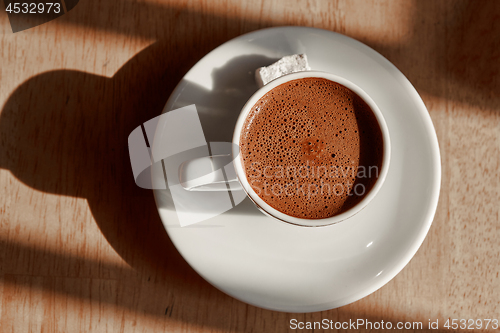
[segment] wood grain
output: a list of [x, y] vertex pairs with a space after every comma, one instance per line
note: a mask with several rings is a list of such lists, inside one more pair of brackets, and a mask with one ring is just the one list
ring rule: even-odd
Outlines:
[[[57, 20], [13, 35], [5, 12], [0, 13], [0, 332], [288, 332], [290, 318], [302, 321], [365, 319], [373, 321], [421, 321], [427, 325], [428, 320], [500, 318], [500, 175], [500, 1], [390, 1], [241, 1], [234, 0], [198, 1], [81, 1], [72, 11]], [[301, 314], [278, 313], [250, 306], [225, 295], [208, 284], [183, 261], [163, 229], [150, 191], [139, 189], [134, 185], [128, 161], [127, 136], [136, 126], [158, 114], [181, 76], [207, 52], [235, 36], [257, 29], [283, 25], [305, 25], [339, 32], [365, 42], [393, 62], [413, 83], [421, 95], [435, 124], [441, 151], [443, 174], [440, 201], [431, 231], [415, 257], [397, 277], [375, 293], [353, 304], [321, 313]]]

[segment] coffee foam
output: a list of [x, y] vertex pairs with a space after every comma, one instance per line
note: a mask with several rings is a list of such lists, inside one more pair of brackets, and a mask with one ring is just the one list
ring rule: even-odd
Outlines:
[[241, 156], [247, 179], [259, 197], [274, 208], [288, 215], [301, 218], [314, 219], [324, 218], [336, 215], [352, 207], [362, 199], [373, 186], [380, 170], [383, 152], [382, 135], [378, 123], [369, 106], [354, 92], [342, 85], [322, 78], [305, 78], [288, 82], [273, 89], [265, 95], [254, 105], [245, 121], [240, 140]]

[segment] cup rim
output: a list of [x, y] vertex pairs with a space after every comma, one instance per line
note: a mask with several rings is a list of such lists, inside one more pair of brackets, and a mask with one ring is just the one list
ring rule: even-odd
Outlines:
[[[374, 101], [367, 93], [354, 83], [344, 78], [331, 73], [320, 71], [302, 71], [285, 75], [275, 79], [265, 85], [256, 91], [248, 100], [243, 107], [238, 117], [234, 131], [232, 145], [233, 162], [237, 177], [243, 189], [249, 197], [263, 213], [280, 221], [298, 226], [313, 227], [326, 226], [338, 223], [352, 217], [368, 205], [371, 200], [376, 196], [383, 184], [388, 172], [390, 161], [391, 149], [390, 138], [388, 128], [382, 113]], [[259, 99], [267, 93], [278, 86], [293, 80], [304, 78], [323, 78], [341, 84], [354, 92], [366, 102], [374, 114], [382, 133], [383, 143], [383, 153], [381, 170], [378, 178], [369, 192], [362, 200], [352, 207], [340, 214], [325, 218], [317, 219], [309, 219], [294, 217], [279, 211], [268, 204], [255, 193], [249, 182], [245, 173], [239, 152], [239, 144], [243, 125], [248, 115], [252, 108]]]

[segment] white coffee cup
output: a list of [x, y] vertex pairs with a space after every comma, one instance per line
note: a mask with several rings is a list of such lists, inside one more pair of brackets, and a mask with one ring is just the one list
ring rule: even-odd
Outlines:
[[[362, 210], [377, 194], [386, 178], [389, 167], [391, 153], [389, 132], [385, 121], [381, 112], [375, 103], [363, 90], [353, 83], [341, 77], [326, 72], [314, 71], [303, 71], [282, 76], [268, 83], [253, 94], [243, 107], [237, 120], [232, 141], [232, 154], [204, 157], [185, 162], [179, 168], [179, 178], [182, 186], [189, 191], [227, 191], [229, 186], [234, 192], [236, 187], [243, 190], [246, 194], [263, 213], [277, 220], [299, 226], [306, 226], [313, 227], [331, 225], [347, 219]], [[240, 139], [244, 123], [253, 106], [267, 93], [282, 84], [295, 80], [305, 78], [323, 78], [341, 84], [356, 93], [372, 110], [381, 130], [383, 142], [383, 156], [380, 171], [377, 179], [370, 191], [355, 205], [342, 213], [330, 217], [319, 219], [308, 219], [291, 216], [279, 211], [268, 204], [257, 194], [250, 184], [244, 169], [239, 150]], [[226, 173], [224, 178], [220, 172], [215, 172], [232, 163], [235, 169], [225, 167]], [[192, 175], [203, 175], [198, 177]], [[209, 170], [204, 172], [200, 170]]]

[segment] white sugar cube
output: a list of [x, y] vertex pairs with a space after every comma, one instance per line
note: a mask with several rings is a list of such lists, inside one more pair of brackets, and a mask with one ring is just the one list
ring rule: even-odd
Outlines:
[[263, 86], [269, 82], [281, 76], [295, 72], [310, 70], [311, 68], [309, 67], [306, 54], [296, 54], [294, 55], [286, 56], [282, 58], [276, 62], [266, 67], [262, 67], [258, 68], [255, 72], [255, 77], [257, 84], [259, 88]]

